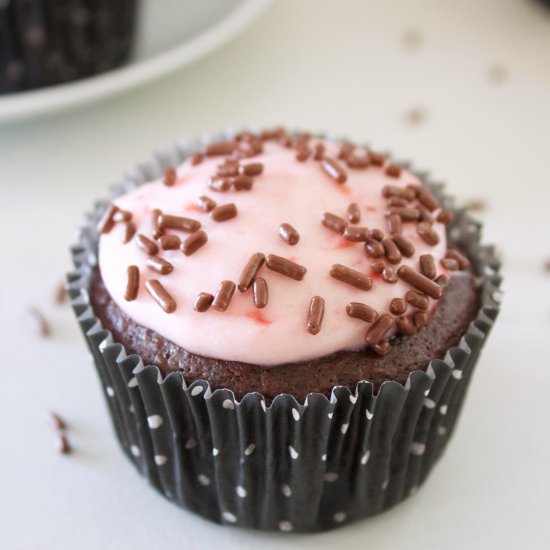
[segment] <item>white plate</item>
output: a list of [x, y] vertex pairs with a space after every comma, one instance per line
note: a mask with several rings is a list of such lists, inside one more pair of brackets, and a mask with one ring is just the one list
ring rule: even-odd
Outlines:
[[142, 0], [135, 54], [129, 64], [119, 69], [78, 81], [38, 90], [0, 96], [0, 122], [22, 118], [27, 118], [76, 106], [128, 90], [160, 77], [186, 65], [215, 49], [234, 36], [257, 17], [268, 4], [270, 0], [205, 0], [186, 2], [179, 0]]

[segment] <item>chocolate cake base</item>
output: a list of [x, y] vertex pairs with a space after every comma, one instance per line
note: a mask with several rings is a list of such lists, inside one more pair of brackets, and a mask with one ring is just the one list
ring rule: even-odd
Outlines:
[[392, 342], [391, 350], [384, 356], [380, 356], [369, 350], [343, 351], [312, 360], [271, 367], [267, 367], [234, 361], [228, 361], [196, 355], [178, 346], [154, 331], [137, 324], [122, 311], [111, 297], [104, 285], [100, 273], [96, 272], [92, 285], [90, 298], [95, 315], [101, 320], [103, 327], [111, 332], [115, 340], [123, 345], [129, 354], [135, 353], [141, 356], [145, 364], [156, 365], [165, 376], [174, 371], [181, 372], [188, 384], [196, 380], [207, 380], [212, 389], [225, 388], [232, 390], [238, 400], [250, 392], [259, 392], [270, 402], [276, 395], [283, 393], [292, 395], [301, 403], [309, 393], [316, 392], [329, 396], [334, 386], [345, 386], [353, 390], [358, 382], [364, 380], [372, 382], [376, 392], [384, 381], [391, 380], [404, 384], [411, 371], [425, 370], [432, 359], [443, 357], [449, 348], [456, 345], [479, 310], [480, 304], [478, 291], [473, 275], [464, 272], [455, 274], [445, 288], [443, 295], [427, 326], [419, 330], [414, 337], [398, 336]]

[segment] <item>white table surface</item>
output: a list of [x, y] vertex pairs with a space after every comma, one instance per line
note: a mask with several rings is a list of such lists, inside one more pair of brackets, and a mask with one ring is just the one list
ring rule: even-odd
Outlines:
[[[276, 0], [256, 24], [222, 50], [171, 77], [118, 98], [53, 117], [0, 127], [0, 258], [0, 311], [2, 360], [0, 364], [0, 547], [8, 549], [276, 548], [531, 549], [550, 549], [550, 410], [547, 344], [550, 333], [550, 275], [542, 272], [543, 259], [550, 257], [550, 14], [528, 0], [450, 0], [366, 1]], [[280, 123], [367, 139], [413, 159], [445, 181], [461, 201], [483, 196], [491, 205], [484, 214], [486, 240], [496, 242], [503, 252], [506, 295], [502, 314], [485, 348], [459, 426], [444, 457], [419, 493], [390, 512], [330, 533], [311, 536], [261, 534], [217, 526], [174, 507], [149, 488], [123, 456], [115, 441], [96, 377], [69, 307], [52, 304], [54, 288], [70, 265], [67, 248], [83, 213], [125, 169], [179, 138], [244, 124], [270, 125]], [[43, 419], [51, 407], [68, 419], [75, 454], [61, 457], [52, 447], [52, 431]], [[47, 339], [36, 338], [24, 323], [27, 305], [38, 305], [51, 323], [53, 334]], [[406, 29], [418, 29], [423, 37], [423, 46], [411, 50], [400, 40]], [[428, 119], [416, 126], [404, 123], [404, 113], [417, 106], [426, 110]], [[508, 77], [498, 85], [486, 75], [492, 65], [504, 66]]]

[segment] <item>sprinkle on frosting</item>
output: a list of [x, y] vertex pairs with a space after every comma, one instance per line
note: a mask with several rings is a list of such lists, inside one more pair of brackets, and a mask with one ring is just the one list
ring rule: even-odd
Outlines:
[[[470, 269], [470, 262], [459, 250], [447, 250], [444, 225], [452, 223], [452, 212], [443, 209], [433, 193], [400, 165], [389, 163], [385, 156], [347, 142], [323, 141], [307, 133], [293, 134], [281, 128], [257, 132], [242, 132], [225, 141], [214, 142], [193, 153], [183, 165], [166, 169], [159, 181], [160, 188], [145, 185], [110, 204], [96, 226], [100, 235], [100, 266], [106, 286], [119, 304], [145, 324], [156, 314], [140, 315], [139, 307], [144, 302], [143, 289], [166, 314], [176, 312], [176, 298], [183, 306], [170, 318], [184, 319], [188, 308], [207, 315], [193, 317], [194, 322], [220, 323], [210, 310], [225, 312], [233, 301], [230, 313], [218, 317], [232, 318], [231, 337], [218, 323], [216, 333], [229, 340], [221, 345], [219, 358], [264, 363], [268, 350], [257, 360], [250, 356], [252, 346], [245, 345], [249, 332], [242, 323], [258, 323], [273, 349], [277, 349], [278, 363], [310, 357], [323, 353], [366, 346], [379, 356], [388, 353], [394, 335], [412, 336], [429, 322], [432, 300], [440, 299], [451, 271]], [[318, 335], [324, 325], [324, 339], [304, 340], [301, 348], [293, 344], [302, 308], [308, 311], [304, 334]], [[109, 265], [121, 253], [126, 263], [126, 277], [121, 287]], [[251, 299], [255, 308], [269, 308], [270, 323], [260, 322], [250, 306]], [[175, 324], [167, 336], [177, 342], [180, 334], [195, 330], [191, 321], [180, 331]], [[207, 189], [230, 196], [230, 201], [220, 205], [204, 193]], [[140, 273], [147, 268], [159, 274], [161, 279], [150, 279], [140, 288]], [[341, 300], [339, 309], [327, 308], [321, 294], [331, 297], [331, 304]], [[218, 285], [215, 295], [202, 291], [198, 285]], [[222, 230], [215, 224], [238, 217], [235, 223]], [[369, 325], [360, 335], [353, 318]], [[292, 281], [303, 281], [309, 268], [313, 271], [295, 292]], [[324, 347], [335, 335], [340, 339], [336, 348]], [[294, 247], [296, 256], [285, 257], [288, 245]], [[186, 210], [196, 212], [197, 220], [182, 215]], [[188, 258], [209, 243], [198, 259]], [[136, 247], [117, 248], [133, 240]], [[318, 231], [319, 221], [331, 231]], [[257, 249], [273, 249], [267, 257]], [[353, 337], [345, 338], [346, 322]], [[193, 348], [192, 342], [184, 341], [183, 347]], [[301, 184], [308, 186], [308, 193], [300, 191]], [[346, 186], [330, 186], [330, 180]], [[239, 276], [237, 285], [228, 278]], [[191, 296], [186, 289], [189, 284], [194, 290]], [[305, 303], [304, 294], [314, 297]], [[210, 350], [190, 349], [203, 354]], [[234, 296], [237, 286], [242, 295]], [[278, 238], [272, 228], [278, 227]]]
[[307, 321], [306, 328], [307, 332], [313, 335], [317, 335], [320, 331], [324, 314], [325, 302], [323, 298], [319, 296], [314, 296], [311, 300], [309, 308]]

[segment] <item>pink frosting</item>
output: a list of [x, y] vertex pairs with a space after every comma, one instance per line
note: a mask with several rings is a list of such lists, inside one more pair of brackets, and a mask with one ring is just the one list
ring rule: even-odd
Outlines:
[[[101, 236], [99, 246], [99, 265], [105, 285], [118, 306], [134, 320], [195, 354], [268, 366], [311, 359], [342, 350], [353, 350], [363, 347], [367, 323], [347, 316], [346, 305], [351, 302], [364, 302], [381, 313], [388, 313], [391, 298], [402, 298], [411, 287], [400, 280], [394, 285], [375, 278], [370, 292], [360, 290], [329, 277], [332, 264], [339, 263], [375, 277], [370, 269], [373, 259], [366, 256], [362, 243], [352, 243], [322, 225], [320, 220], [323, 213], [328, 211], [345, 218], [349, 203], [355, 202], [361, 206], [361, 220], [358, 226], [377, 227], [387, 232], [384, 211], [387, 206], [381, 190], [387, 184], [401, 186], [421, 181], [406, 170], [397, 179], [385, 175], [384, 168], [347, 169], [348, 179], [346, 185], [339, 185], [320, 169], [319, 162], [312, 159], [300, 163], [295, 159], [296, 151], [273, 143], [266, 143], [263, 154], [242, 162], [260, 162], [264, 164], [263, 174], [256, 176], [253, 191], [217, 193], [208, 189], [208, 180], [221, 162], [220, 157], [207, 159], [194, 167], [187, 161], [177, 168], [178, 177], [175, 186], [167, 187], [160, 180], [146, 184], [116, 200], [116, 205], [131, 212], [139, 233], [151, 236], [151, 211], [157, 207], [165, 213], [189, 217], [199, 220], [208, 235], [208, 243], [188, 258], [179, 250], [160, 251], [160, 255], [174, 265], [173, 273], [163, 276], [150, 270], [145, 264], [146, 256], [133, 242], [122, 244], [122, 227], [119, 223], [108, 233]], [[237, 282], [245, 264], [254, 252], [273, 253], [292, 260], [306, 267], [308, 272], [300, 283], [263, 267], [260, 274], [268, 281], [270, 303], [263, 309], [254, 308], [251, 289], [245, 293], [236, 292], [226, 312], [218, 312], [212, 308], [201, 314], [192, 308], [196, 296], [202, 292], [215, 293], [220, 281], [227, 279]], [[403, 234], [415, 245], [415, 256], [400, 263], [418, 269], [418, 256], [429, 253], [435, 257], [438, 272], [445, 272], [438, 263], [446, 251], [445, 227], [439, 223], [433, 223], [440, 239], [436, 246], [429, 246], [416, 233], [416, 224], [404, 223]], [[234, 202], [238, 210], [237, 217], [225, 222], [216, 222], [196, 206], [197, 197], [205, 194], [221, 204]], [[149, 278], [157, 278], [175, 299], [178, 307], [174, 313], [166, 314], [145, 290], [144, 283]], [[310, 299], [317, 295], [326, 299], [325, 312], [321, 330], [316, 336], [309, 333], [305, 329]], [[124, 300], [127, 265], [136, 264], [141, 273], [138, 297], [134, 302]], [[281, 222], [291, 223], [301, 235], [296, 246], [287, 245], [277, 234]], [[336, 144], [327, 144], [329, 151], [335, 152]], [[185, 239], [187, 234], [169, 231]]]

